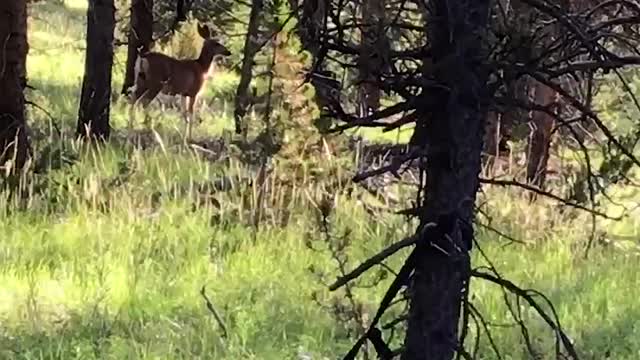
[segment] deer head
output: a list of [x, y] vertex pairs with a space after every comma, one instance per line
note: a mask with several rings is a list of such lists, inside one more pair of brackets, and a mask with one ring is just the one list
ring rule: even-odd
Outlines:
[[219, 42], [213, 38], [210, 28], [206, 25], [203, 26], [198, 23], [197, 28], [198, 34], [204, 39], [204, 43], [198, 60], [205, 68], [209, 68], [210, 65], [214, 57], [219, 56], [227, 56], [231, 55], [230, 51], [223, 45]]

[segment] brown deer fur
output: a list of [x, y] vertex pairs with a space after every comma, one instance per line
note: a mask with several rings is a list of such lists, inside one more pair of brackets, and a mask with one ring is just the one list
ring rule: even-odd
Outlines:
[[191, 124], [193, 120], [194, 108], [204, 84], [212, 62], [215, 56], [229, 56], [230, 52], [227, 48], [212, 38], [208, 27], [198, 25], [198, 34], [205, 39], [200, 55], [197, 59], [177, 59], [158, 52], [149, 52], [141, 53], [136, 61], [134, 85], [131, 89], [130, 108], [131, 112], [129, 121], [131, 127], [133, 120], [133, 112], [136, 105], [141, 104], [145, 110], [150, 102], [161, 92], [168, 95], [180, 95], [185, 97], [186, 103], [187, 138], [191, 138]]

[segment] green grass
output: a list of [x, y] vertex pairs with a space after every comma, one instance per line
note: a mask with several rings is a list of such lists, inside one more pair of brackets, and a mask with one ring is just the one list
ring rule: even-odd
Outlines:
[[[256, 232], [250, 225], [251, 188], [238, 183], [238, 191], [214, 195], [218, 202], [208, 201], [198, 186], [224, 175], [253, 174], [251, 170], [235, 161], [211, 161], [183, 146], [178, 137], [180, 118], [155, 109], [159, 139], [143, 149], [119, 138], [97, 150], [51, 134], [48, 116], [32, 107], [29, 118], [35, 129], [46, 135], [36, 142], [36, 151], [44, 152], [49, 143], [76, 163], [31, 176], [27, 187], [31, 196], [19, 199], [0, 195], [0, 359], [296, 359], [299, 351], [311, 353], [314, 359], [336, 359], [345, 353], [353, 340], [331, 314], [311, 299], [314, 293], [329, 304], [332, 295], [308, 269], [312, 267], [325, 273], [330, 281], [338, 274], [327, 254], [308, 249], [306, 242], [323, 243], [313, 226], [314, 209], [308, 201], [317, 189], [316, 184], [296, 183], [296, 192], [282, 201], [291, 214], [286, 228], [267, 223]], [[633, 216], [616, 223], [599, 221], [599, 226], [611, 230], [609, 237], [630, 239], [623, 250], [615, 245], [595, 248], [587, 261], [582, 256], [589, 234], [589, 216], [571, 211], [560, 214], [555, 206], [545, 201], [530, 206], [517, 190], [488, 189], [482, 198], [494, 226], [528, 243], [510, 245], [493, 233], [478, 227], [479, 244], [502, 274], [522, 286], [543, 291], [555, 305], [559, 319], [585, 359], [636, 359], [640, 358], [640, 318], [637, 237], [638, 221]], [[28, 65], [30, 82], [38, 89], [29, 94], [30, 99], [49, 110], [65, 134], [73, 131], [83, 65], [84, 1], [66, 1], [65, 5], [43, 4], [32, 6], [30, 30], [31, 50]], [[339, 195], [331, 221], [339, 233], [351, 229], [350, 267], [410, 232], [412, 227], [401, 219], [384, 213], [369, 215], [356, 200]], [[500, 289], [483, 281], [473, 281], [471, 293], [478, 308], [493, 326], [494, 338], [507, 359], [526, 359], [517, 327], [496, 326], [511, 324]], [[554, 358], [551, 333], [530, 309], [522, 307], [535, 346], [547, 360]], [[194, 133], [203, 138], [221, 134], [232, 124], [223, 108], [212, 112]], [[371, 318], [389, 280], [376, 287], [356, 292]], [[224, 319], [230, 335], [225, 339], [198, 291], [203, 287]], [[209, 86], [208, 95], [225, 93], [235, 82], [233, 75], [224, 75], [223, 80]], [[124, 104], [116, 99], [113, 125], [118, 133], [126, 121]], [[114, 92], [118, 92], [122, 74], [123, 53], [118, 52]], [[621, 189], [616, 196], [632, 204], [638, 195]], [[495, 359], [485, 338], [481, 343], [483, 359]], [[477, 248], [473, 258], [476, 266], [486, 264]], [[392, 260], [389, 265], [397, 268], [405, 252]]]

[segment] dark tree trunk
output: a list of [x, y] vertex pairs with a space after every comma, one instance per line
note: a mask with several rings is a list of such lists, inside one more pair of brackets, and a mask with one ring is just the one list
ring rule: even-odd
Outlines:
[[152, 40], [153, 28], [152, 30], [153, 20], [153, 0], [133, 0], [130, 12], [131, 19], [129, 28], [128, 41], [127, 57], [125, 75], [123, 86], [121, 93], [126, 95], [129, 89], [134, 85], [134, 77], [135, 63], [137, 59], [139, 50], [148, 50]]
[[114, 35], [115, 23], [115, 9], [113, 0], [90, 0], [87, 12], [87, 26], [85, 66], [76, 133], [80, 136], [87, 136], [99, 139], [108, 139], [110, 132], [110, 106]]
[[264, 5], [263, 0], [253, 0], [249, 18], [249, 22], [243, 50], [243, 57], [240, 81], [237, 88], [236, 93], [234, 116], [235, 122], [235, 131], [237, 135], [243, 133], [243, 128], [242, 121], [250, 102], [249, 86], [252, 79], [252, 73], [254, 61], [258, 46], [257, 41], [259, 30], [260, 15]]
[[[487, 132], [485, 146], [485, 152], [492, 155], [498, 156], [497, 151], [501, 144], [510, 139], [514, 128], [519, 124], [525, 124], [530, 120], [529, 111], [513, 106], [509, 106], [502, 109], [499, 114], [491, 115], [487, 121]], [[510, 11], [507, 16], [510, 21], [505, 24], [506, 27], [499, 30], [511, 35], [515, 32], [520, 36], [526, 38], [532, 30], [531, 19], [531, 8], [525, 4], [520, 0], [507, 1], [502, 1], [502, 6]], [[529, 100], [529, 94], [532, 80], [527, 77], [521, 77], [519, 78], [513, 78], [507, 81], [505, 95], [518, 101], [527, 103]], [[531, 50], [529, 47], [524, 49]]]
[[362, 8], [362, 20], [363, 26], [361, 35], [360, 54], [358, 61], [359, 81], [360, 81], [359, 94], [360, 98], [361, 116], [366, 116], [380, 107], [380, 92], [378, 83], [379, 75], [385, 71], [390, 45], [385, 33], [385, 25], [384, 21], [385, 13], [385, 0], [364, 0]]
[[[528, 182], [541, 188], [544, 187], [549, 156], [549, 150], [552, 138], [551, 137], [554, 124], [554, 118], [546, 113], [538, 111], [532, 111], [529, 118], [531, 131], [528, 139], [527, 158], [526, 178]], [[520, 0], [512, 2], [513, 20], [517, 32], [527, 39], [531, 39], [535, 30], [535, 26], [534, 11], [532, 7]], [[556, 94], [552, 89], [532, 79], [525, 78], [520, 80], [518, 85], [525, 86], [527, 97], [533, 96], [532, 102], [537, 105], [544, 106], [549, 106], [555, 102]], [[550, 43], [555, 36], [553, 31], [545, 37]], [[559, 5], [567, 9], [570, 4], [566, 1], [560, 1]], [[539, 55], [533, 53], [537, 50], [533, 46], [529, 49], [531, 57]]]
[[490, 111], [487, 116], [487, 121], [485, 127], [483, 158], [482, 162], [485, 168], [492, 174], [494, 173], [494, 166], [498, 163], [497, 160], [502, 154], [503, 150], [503, 143], [506, 139], [502, 122], [502, 115], [494, 111]]
[[326, 7], [325, 0], [302, 0], [301, 7], [298, 0], [290, 0], [289, 3], [292, 10], [297, 16], [297, 32], [303, 48], [311, 53], [315, 58], [318, 54], [318, 51], [320, 47], [320, 34], [323, 27], [325, 7]]
[[[297, 22], [296, 31], [300, 39], [303, 49], [309, 52], [316, 61], [323, 56], [319, 51], [322, 44], [321, 33], [324, 23], [326, 8], [326, 0], [302, 0], [301, 4], [298, 0], [289, 0], [290, 7], [297, 16]], [[325, 69], [322, 62], [316, 62], [313, 67], [313, 74], [310, 74], [310, 83], [314, 86], [315, 92], [315, 100], [321, 110], [330, 109], [339, 102], [339, 95], [341, 84], [335, 79], [336, 77], [332, 72]]]
[[429, 35], [433, 57], [433, 67], [425, 67], [425, 71], [439, 70], [425, 76], [431, 76], [445, 86], [424, 96], [435, 97], [436, 106], [421, 117], [425, 130], [422, 137], [415, 140], [420, 146], [427, 147], [426, 184], [420, 219], [421, 227], [435, 221], [442, 232], [439, 236], [425, 238], [417, 249], [419, 258], [409, 286], [411, 295], [408, 326], [402, 360], [451, 360], [458, 346], [458, 330], [461, 304], [469, 279], [470, 259], [469, 254], [473, 241], [474, 204], [479, 184], [483, 138], [490, 94], [487, 89], [486, 52], [483, 46], [491, 0], [433, 0], [429, 12]]
[[25, 0], [2, 0], [0, 4], [0, 166], [4, 173], [13, 173], [23, 168], [30, 151], [29, 141], [26, 130], [24, 89], [26, 85], [26, 57], [28, 52], [27, 31], [27, 9]]
[[500, 156], [500, 142], [502, 139], [504, 134], [503, 133], [502, 120], [500, 114], [494, 111], [490, 111], [487, 115], [487, 126], [486, 132], [484, 138], [484, 150], [486, 154], [492, 157]]
[[[552, 132], [555, 122], [553, 117], [546, 113], [534, 110], [531, 123], [532, 128], [529, 140], [527, 156], [527, 168], [526, 177], [528, 182], [541, 188], [545, 186], [546, 173], [548, 165], [550, 146], [552, 138]], [[554, 104], [556, 97], [555, 91], [548, 87], [542, 84], [536, 84], [535, 89], [534, 101], [537, 105], [548, 106]]]

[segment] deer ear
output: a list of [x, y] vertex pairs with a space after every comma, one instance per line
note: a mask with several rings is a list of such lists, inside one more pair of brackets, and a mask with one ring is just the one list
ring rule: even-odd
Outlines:
[[209, 27], [206, 25], [202, 26], [199, 24], [198, 23], [197, 28], [199, 35], [205, 39], [206, 39], [210, 38], [211, 34]]

